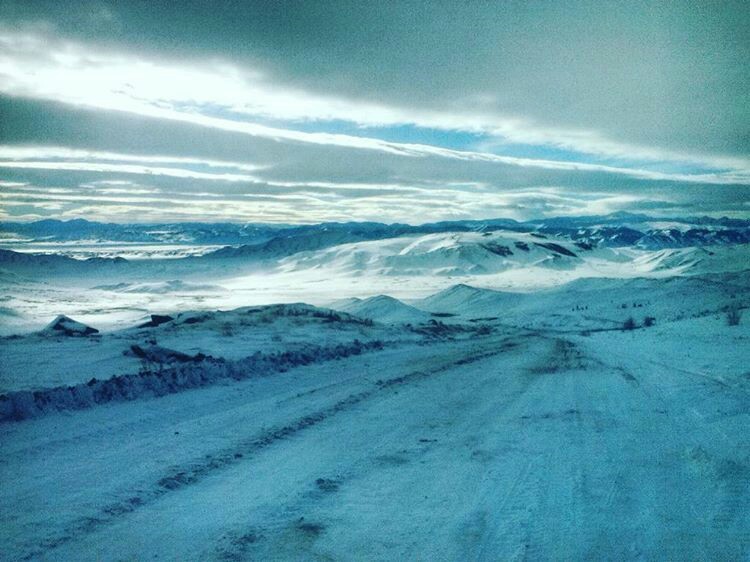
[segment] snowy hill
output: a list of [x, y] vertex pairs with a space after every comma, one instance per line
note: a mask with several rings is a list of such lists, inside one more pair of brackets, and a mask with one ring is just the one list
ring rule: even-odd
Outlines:
[[606, 275], [613, 276], [656, 273], [663, 274], [695, 274], [743, 269], [750, 266], [750, 244], [657, 250], [653, 251], [636, 248], [619, 248], [599, 247], [558, 237], [527, 233], [499, 231], [486, 233], [449, 233], [404, 236], [382, 240], [343, 244], [318, 251], [301, 252], [279, 260], [278, 270], [287, 274], [329, 269], [334, 275], [421, 276], [478, 276], [527, 271], [529, 278], [544, 278], [545, 270], [577, 272], [573, 277]]
[[417, 302], [417, 306], [422, 309], [437, 313], [448, 313], [459, 315], [472, 314], [485, 311], [494, 314], [498, 313], [503, 307], [519, 300], [523, 296], [512, 293], [505, 293], [498, 291], [473, 287], [465, 284], [457, 284]]
[[430, 319], [431, 315], [390, 296], [384, 295], [378, 295], [365, 299], [352, 299], [333, 306], [338, 310], [344, 311], [359, 317], [371, 319], [378, 322], [395, 324], [418, 323], [424, 322]]
[[744, 272], [683, 277], [615, 279], [604, 278], [580, 279], [558, 287], [525, 293], [503, 292], [459, 284], [413, 303], [415, 307], [426, 311], [455, 314], [455, 320], [496, 319], [502, 323], [519, 327], [565, 329], [619, 329], [630, 316], [640, 324], [648, 316], [660, 321], [672, 321], [709, 314], [720, 314], [733, 307], [750, 307], [750, 278]]
[[577, 252], [583, 251], [570, 242], [537, 237], [524, 233], [495, 232], [491, 233], [447, 233], [404, 236], [382, 240], [345, 244], [314, 252], [301, 252], [279, 261], [279, 270], [286, 272], [326, 268], [340, 272], [414, 276], [425, 275], [478, 275], [501, 272], [512, 268], [530, 267], [570, 268], [582, 261]]

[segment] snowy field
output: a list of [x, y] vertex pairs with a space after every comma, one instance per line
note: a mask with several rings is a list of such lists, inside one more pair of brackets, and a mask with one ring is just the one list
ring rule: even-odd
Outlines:
[[[709, 316], [631, 332], [605, 332], [584, 336], [509, 329], [466, 339], [399, 345], [357, 356], [155, 398], [144, 398], [2, 425], [2, 535], [8, 557], [60, 560], [213, 559], [283, 560], [410, 559], [434, 560], [547, 559], [743, 559], [750, 547], [747, 505], [750, 500], [749, 374], [745, 360], [750, 331]], [[663, 351], [656, 360], [649, 351], [657, 342]]]
[[10, 252], [1, 256], [0, 381], [0, 559], [15, 560], [748, 560], [750, 539], [750, 264], [747, 243], [655, 248], [573, 242], [571, 237], [501, 231], [413, 234], [299, 250], [296, 242], [279, 255], [248, 258], [241, 248], [224, 249], [219, 257], [151, 255], [124, 261], [110, 259], [108, 246], [90, 260]]
[[[102, 244], [96, 258], [72, 259], [58, 255], [26, 253], [31, 243], [23, 244], [24, 253], [0, 252], [0, 336], [40, 330], [58, 314], [64, 314], [106, 331], [136, 325], [153, 313], [174, 314], [191, 310], [227, 310], [252, 305], [304, 302], [318, 306], [334, 306], [344, 299], [366, 298], [383, 294], [411, 303], [460, 284], [515, 293], [524, 293], [555, 289], [580, 280], [593, 283], [598, 279], [633, 280], [739, 274], [750, 267], [750, 244], [720, 244], [704, 247], [610, 247], [607, 240], [600, 237], [596, 247], [588, 236], [575, 243], [568, 237], [509, 231], [490, 232], [447, 232], [352, 242], [350, 233], [342, 234], [343, 243], [308, 251], [306, 246], [318, 247], [327, 240], [321, 235], [279, 240], [278, 244], [226, 248], [214, 254], [175, 259], [154, 253], [152, 259], [112, 259], [109, 242]], [[137, 246], [130, 246], [128, 257], [140, 252]]]

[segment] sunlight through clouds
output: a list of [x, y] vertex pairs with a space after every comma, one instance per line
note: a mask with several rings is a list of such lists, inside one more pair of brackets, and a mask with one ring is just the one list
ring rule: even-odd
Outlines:
[[[0, 30], [0, 75], [5, 79], [0, 89], [7, 94], [56, 100], [73, 104], [188, 122], [203, 126], [286, 140], [381, 150], [407, 155], [418, 155], [425, 151], [448, 157], [464, 157], [449, 146], [427, 146], [411, 143], [387, 142], [371, 136], [295, 130], [295, 124], [310, 121], [319, 122], [342, 121], [367, 128], [366, 133], [377, 135], [377, 129], [409, 125], [427, 129], [477, 133], [477, 151], [466, 151], [468, 157], [499, 158], [495, 155], [481, 152], [512, 143], [547, 145], [620, 159], [625, 164], [640, 160], [675, 161], [747, 172], [750, 164], [746, 159], [723, 157], [706, 158], [659, 149], [617, 143], [592, 130], [572, 130], [546, 129], [518, 117], [497, 116], [480, 112], [430, 112], [417, 109], [376, 105], [297, 90], [270, 81], [261, 73], [218, 60], [196, 61], [190, 64], [154, 61], [129, 55], [101, 53], [85, 46], [51, 38]], [[515, 161], [546, 166], [566, 166], [564, 162], [552, 164], [543, 160], [498, 157], [505, 162]], [[263, 119], [285, 122], [286, 128], [263, 125]]]
[[[69, 33], [43, 20], [11, 26], [0, 24], [0, 102], [6, 122], [0, 153], [0, 190], [12, 216], [14, 197], [22, 195], [43, 216], [51, 215], [51, 202], [32, 195], [63, 196], [59, 189], [73, 190], [64, 205], [66, 216], [82, 216], [99, 206], [125, 205], [112, 197], [133, 198], [123, 212], [131, 216], [157, 204], [165, 216], [195, 216], [189, 200], [205, 204], [208, 213], [226, 212], [227, 220], [261, 220], [269, 215], [283, 220], [381, 220], [419, 222], [444, 218], [500, 215], [519, 218], [576, 213], [587, 214], [647, 206], [692, 205], [707, 212], [741, 213], [750, 192], [750, 159], [740, 152], [699, 151], [659, 141], [637, 142], [584, 120], [574, 126], [540, 118], [531, 106], [524, 112], [503, 101], [512, 93], [467, 82], [460, 96], [438, 103], [423, 103], [406, 97], [355, 95], [351, 77], [341, 75], [341, 88], [283, 73], [272, 52], [234, 51], [193, 50], [176, 55], [173, 50], [126, 48], [120, 40]], [[103, 4], [85, 22], [94, 28], [123, 25], [123, 11]], [[295, 205], [310, 206], [310, 217], [302, 219]], [[182, 207], [172, 209], [168, 197], [176, 197]], [[156, 206], [140, 217], [158, 212]]]

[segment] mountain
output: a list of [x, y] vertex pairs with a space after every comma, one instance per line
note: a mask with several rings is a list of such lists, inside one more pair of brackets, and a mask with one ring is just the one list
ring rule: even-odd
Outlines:
[[418, 235], [450, 233], [535, 233], [545, 236], [552, 236], [578, 244], [580, 248], [617, 248], [631, 246], [651, 250], [655, 249], [742, 244], [750, 243], [750, 220], [706, 217], [680, 218], [657, 218], [631, 213], [615, 213], [610, 215], [582, 217], [558, 217], [522, 222], [506, 219], [447, 221], [414, 225], [367, 222], [331, 223], [292, 226], [287, 225], [214, 223], [134, 224], [110, 224], [80, 220], [62, 221], [49, 219], [30, 223], [0, 223], [0, 243], [5, 240], [4, 247], [14, 250], [32, 248], [34, 244], [74, 243], [183, 244], [225, 247], [205, 253], [205, 259], [275, 260], [301, 252], [319, 250], [343, 244]]
[[54, 254], [34, 254], [0, 249], [0, 269], [11, 269], [16, 272], [24, 272], [38, 275], [42, 270], [46, 273], [57, 273], [68, 272], [72, 273], [83, 272], [94, 267], [99, 269], [106, 268], [121, 267], [130, 262], [122, 258], [92, 258], [81, 260]]
[[[289, 226], [185, 223], [173, 225], [114, 225], [81, 220], [67, 221], [47, 220], [24, 224], [0, 223], [0, 241], [5, 233], [5, 249], [0, 249], [0, 281], [6, 285], [15, 282], [14, 274], [39, 279], [41, 274], [68, 277], [97, 274], [99, 285], [112, 286], [121, 283], [164, 283], [164, 294], [187, 288], [173, 284], [177, 281], [207, 285], [220, 278], [234, 278], [259, 272], [293, 274], [318, 270], [346, 276], [459, 277], [456, 281], [470, 281], [472, 276], [505, 274], [503, 286], [558, 284], [578, 277], [691, 274], [748, 269], [750, 261], [750, 221], [737, 219], [683, 218], [658, 218], [622, 213], [599, 217], [559, 217], [522, 223], [503, 219], [441, 222], [415, 225], [360, 222]], [[129, 240], [118, 245], [106, 243], [112, 239]], [[200, 255], [189, 255], [194, 248], [201, 248]], [[229, 240], [231, 244], [209, 252]], [[209, 242], [222, 242], [211, 246], [200, 246]], [[444, 286], [441, 282], [431, 285], [436, 289]]]
[[[455, 221], [423, 224], [418, 226], [375, 223], [329, 223], [282, 229], [266, 241], [235, 247], [226, 247], [207, 254], [207, 258], [277, 259], [306, 251], [320, 250], [343, 244], [419, 235], [454, 233], [535, 233], [545, 236], [550, 236], [576, 243], [580, 249], [635, 247], [649, 250], [698, 246], [730, 245], [750, 243], [750, 221], [735, 219], [713, 219], [705, 217], [696, 220], [700, 226], [683, 219], [659, 219], [626, 213], [618, 213], [602, 217], [564, 217], [521, 223], [512, 220], [498, 219], [482, 221]], [[674, 223], [679, 227], [661, 228], [663, 223]]]
[[637, 230], [629, 226], [610, 226], [578, 227], [556, 226], [545, 224], [538, 226], [537, 232], [549, 235], [566, 238], [573, 241], [595, 247], [624, 247], [631, 246], [651, 250], [669, 248], [681, 248], [699, 246], [732, 245], [750, 243], [750, 228], [746, 227], [729, 228], [719, 227], [705, 227], [697, 228], [692, 226], [688, 228], [684, 225], [679, 225], [683, 228], [670, 227], [666, 228], [648, 228], [641, 230]]
[[223, 223], [180, 223], [158, 224], [118, 224], [94, 222], [81, 219], [65, 221], [46, 219], [40, 221], [25, 223], [0, 222], [0, 233], [6, 238], [14, 236], [24, 239], [29, 242], [51, 242], [92, 241], [141, 243], [186, 243], [206, 245], [237, 244], [257, 243], [271, 238], [285, 226]]
[[298, 252], [278, 261], [278, 270], [288, 273], [321, 269], [329, 269], [341, 274], [366, 274], [396, 276], [436, 275], [440, 276], [493, 274], [521, 268], [573, 269], [583, 264], [586, 258], [617, 259], [616, 253], [609, 249], [589, 249], [581, 248], [567, 240], [528, 233], [498, 231], [494, 232], [456, 232], [422, 235], [408, 235], [380, 240], [342, 244], [316, 251]]
[[204, 257], [208, 259], [217, 258], [234, 258], [273, 259], [288, 256], [299, 252], [315, 250], [355, 241], [383, 239], [401, 235], [408, 228], [403, 225], [384, 225], [376, 223], [350, 223], [348, 224], [325, 224], [285, 229], [268, 240], [259, 243], [234, 247], [227, 247], [208, 253]]

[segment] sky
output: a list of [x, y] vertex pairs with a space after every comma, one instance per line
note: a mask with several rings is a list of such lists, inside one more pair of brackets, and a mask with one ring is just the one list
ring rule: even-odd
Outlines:
[[663, 216], [680, 215], [750, 217], [750, 2], [636, 1], [375, 2], [183, 1], [4, 0], [0, 2], [0, 220], [83, 219], [122, 223], [182, 221], [284, 223], [367, 220], [404, 223], [501, 217], [519, 219], [631, 211]]

